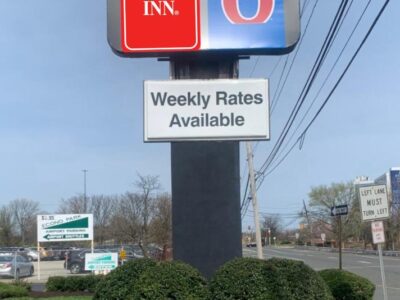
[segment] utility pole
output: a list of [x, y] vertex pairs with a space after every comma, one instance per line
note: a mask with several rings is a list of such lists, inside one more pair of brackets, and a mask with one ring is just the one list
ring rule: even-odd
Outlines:
[[338, 222], [339, 238], [339, 269], [342, 270], [342, 219], [340, 214], [338, 217]]
[[248, 165], [250, 180], [250, 187], [252, 198], [252, 202], [254, 213], [255, 232], [256, 236], [257, 254], [258, 259], [263, 259], [261, 236], [261, 234], [259, 216], [259, 210], [258, 206], [256, 189], [255, 180], [254, 169], [253, 158], [253, 154], [252, 143], [250, 142], [246, 142], [247, 156]]
[[312, 247], [312, 223], [311, 225], [310, 221], [306, 205], [304, 199], [303, 200], [303, 204], [305, 212], [308, 225], [308, 227], [310, 231], [310, 244]]
[[84, 174], [84, 213], [88, 212], [87, 211], [87, 200], [86, 185], [86, 175], [88, 171], [87, 169], [83, 169], [82, 171]]

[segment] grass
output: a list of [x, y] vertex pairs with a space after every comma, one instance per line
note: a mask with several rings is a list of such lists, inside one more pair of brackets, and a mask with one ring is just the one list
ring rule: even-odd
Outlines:
[[74, 296], [66, 297], [62, 296], [64, 297], [60, 297], [42, 298], [29, 298], [31, 297], [8, 298], [5, 300], [41, 300], [39, 299], [46, 300], [90, 300], [93, 298], [90, 296]]

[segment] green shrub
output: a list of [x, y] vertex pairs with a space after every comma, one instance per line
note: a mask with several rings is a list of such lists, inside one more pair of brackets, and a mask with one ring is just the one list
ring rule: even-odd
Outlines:
[[320, 300], [322, 299], [327, 300], [334, 299], [329, 288], [322, 278], [318, 274], [318, 273], [301, 261], [297, 261], [286, 259], [273, 258], [266, 261], [270, 265], [277, 269], [280, 276], [286, 282], [289, 293], [286, 299], [289, 300]]
[[329, 269], [318, 272], [328, 285], [333, 295], [336, 300], [372, 300], [374, 293], [375, 289], [375, 285], [367, 279], [350, 272], [341, 270], [333, 269]]
[[219, 300], [226, 299], [245, 299], [264, 300], [287, 299], [287, 291], [286, 286], [283, 280], [279, 275], [276, 269], [269, 265], [268, 265], [266, 261], [253, 258], [238, 258], [228, 262], [218, 269], [211, 281], [209, 286], [211, 297], [211, 299]]
[[64, 291], [73, 292], [77, 291], [94, 292], [96, 287], [98, 283], [102, 280], [103, 276], [99, 275], [87, 275], [83, 276], [77, 276], [63, 277], [59, 276], [49, 277], [48, 282], [47, 280], [46, 287], [47, 291]]
[[329, 300], [333, 299], [328, 287], [321, 277], [314, 271], [302, 262], [295, 261], [284, 259], [271, 259], [266, 261], [253, 258], [238, 258], [227, 263], [218, 270], [210, 282], [210, 287], [211, 299], [221, 300], [226, 299], [244, 299], [267, 300], [283, 299], [288, 300]]
[[155, 261], [148, 259], [137, 259], [126, 262], [124, 265], [120, 266], [104, 277], [104, 279], [96, 286], [95, 294], [93, 299], [112, 300], [122, 300], [129, 299], [133, 292], [133, 287], [136, 281], [142, 273], [149, 268], [153, 267], [157, 264]]
[[28, 291], [26, 288], [19, 286], [6, 284], [4, 283], [0, 283], [0, 299], [8, 298], [13, 297], [24, 297], [28, 295]]
[[176, 261], [168, 262], [164, 261], [159, 263], [154, 267], [150, 268], [143, 272], [134, 285], [133, 299], [162, 300], [160, 299], [189, 300], [203, 300], [208, 298], [207, 282], [205, 278], [202, 277], [198, 270], [185, 263]]

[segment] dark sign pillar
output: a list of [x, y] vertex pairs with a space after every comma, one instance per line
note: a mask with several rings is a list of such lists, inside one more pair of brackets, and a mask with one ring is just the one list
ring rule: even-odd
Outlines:
[[[202, 142], [177, 142], [171, 143], [172, 200], [173, 254], [174, 260], [179, 260], [187, 263], [199, 269], [202, 274], [208, 278], [224, 263], [236, 257], [242, 257], [241, 232], [240, 196], [239, 142], [219, 142], [206, 141]], [[201, 79], [238, 78], [238, 59], [234, 57], [216, 57], [204, 59], [171, 59], [170, 70], [172, 79]]]

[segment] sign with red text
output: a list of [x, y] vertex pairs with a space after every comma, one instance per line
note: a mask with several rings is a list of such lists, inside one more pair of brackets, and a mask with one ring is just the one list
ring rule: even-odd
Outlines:
[[300, 37], [300, 27], [299, 0], [155, 0], [108, 0], [108, 39], [111, 47], [121, 55], [136, 56], [160, 56], [183, 52], [228, 52], [238, 54], [281, 54], [291, 52]]
[[248, 79], [232, 80], [219, 79], [215, 80], [184, 80], [162, 81], [144, 81], [144, 141], [154, 141], [213, 140], [265, 140], [269, 138], [269, 104], [268, 83], [267, 79]]
[[371, 222], [371, 226], [373, 241], [374, 244], [378, 244], [385, 243], [385, 241], [384, 226], [383, 221], [374, 221], [376, 222]]

